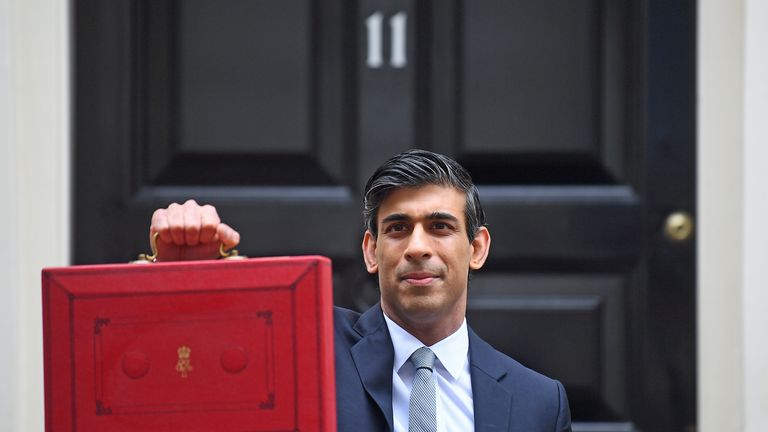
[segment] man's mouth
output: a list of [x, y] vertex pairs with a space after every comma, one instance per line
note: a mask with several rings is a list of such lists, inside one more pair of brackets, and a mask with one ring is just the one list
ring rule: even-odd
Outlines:
[[438, 278], [434, 273], [426, 272], [411, 272], [403, 275], [402, 279], [406, 282], [411, 285], [420, 286], [425, 286], [430, 284]]

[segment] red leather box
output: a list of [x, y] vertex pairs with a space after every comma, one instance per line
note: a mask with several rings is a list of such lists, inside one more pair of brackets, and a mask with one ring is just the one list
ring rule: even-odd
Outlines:
[[170, 263], [81, 266], [43, 270], [44, 354], [46, 431], [334, 431], [336, 418], [334, 378], [331, 263], [326, 257], [285, 257], [253, 259]]

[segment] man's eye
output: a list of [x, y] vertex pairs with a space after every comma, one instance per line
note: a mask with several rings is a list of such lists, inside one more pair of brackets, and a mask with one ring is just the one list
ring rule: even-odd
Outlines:
[[432, 224], [434, 230], [452, 230], [453, 228], [450, 224], [443, 222], [436, 222]]
[[406, 230], [406, 226], [403, 224], [391, 224], [386, 227], [385, 232], [385, 233], [394, 232], [401, 232]]

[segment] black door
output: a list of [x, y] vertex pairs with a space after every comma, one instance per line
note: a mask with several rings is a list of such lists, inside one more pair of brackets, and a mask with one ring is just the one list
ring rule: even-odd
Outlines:
[[540, 1], [400, 1], [75, 0], [75, 263], [125, 262], [147, 248], [146, 231], [152, 209], [189, 198], [216, 205], [223, 217], [243, 234], [241, 252], [250, 256], [320, 254], [333, 258], [336, 304], [363, 310], [379, 298], [375, 280], [366, 274], [361, 258], [361, 187], [373, 168], [390, 155], [414, 146], [454, 156], [473, 173], [486, 208], [493, 240], [488, 267], [472, 276], [468, 319], [475, 330], [501, 350], [566, 384], [577, 430], [683, 431], [695, 424], [695, 242], [684, 234], [694, 208], [694, 87], [694, 2], [550, 0]]

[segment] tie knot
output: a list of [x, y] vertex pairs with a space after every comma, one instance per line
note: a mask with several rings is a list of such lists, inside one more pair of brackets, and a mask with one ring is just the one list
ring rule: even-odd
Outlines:
[[426, 368], [432, 371], [436, 356], [429, 348], [424, 346], [418, 349], [411, 355], [410, 360], [412, 364], [417, 368], [415, 369]]

